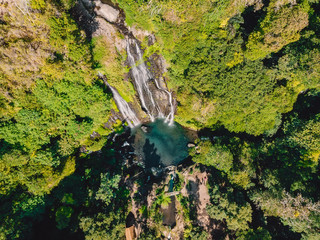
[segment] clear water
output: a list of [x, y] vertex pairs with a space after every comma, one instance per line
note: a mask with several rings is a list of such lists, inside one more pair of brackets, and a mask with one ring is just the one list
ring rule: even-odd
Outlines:
[[185, 131], [182, 126], [177, 123], [170, 125], [163, 120], [165, 119], [156, 119], [155, 121], [147, 124], [143, 124], [147, 127], [147, 133], [145, 132], [139, 127], [134, 128], [132, 132], [135, 136], [135, 151], [138, 156], [140, 156], [140, 159], [144, 161], [146, 168], [165, 166], [176, 165], [186, 158], [188, 155], [188, 150], [187, 145], [189, 140], [186, 135]]

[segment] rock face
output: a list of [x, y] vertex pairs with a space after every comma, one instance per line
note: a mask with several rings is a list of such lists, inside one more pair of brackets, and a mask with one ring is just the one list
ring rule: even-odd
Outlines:
[[[157, 68], [151, 68], [147, 63], [151, 63], [149, 65], [158, 65], [158, 62], [152, 61], [153, 59], [149, 58], [147, 62], [142, 61], [143, 59], [143, 51], [140, 46], [139, 40], [127, 38], [127, 63], [129, 67], [131, 67], [129, 74], [130, 77], [138, 94], [142, 109], [148, 114], [149, 120], [153, 121], [157, 118], [164, 118], [166, 123], [173, 124], [173, 120], [175, 109], [175, 104], [171, 92], [169, 92], [163, 79], [160, 73], [157, 77], [157, 71], [151, 71]], [[163, 72], [163, 67], [159, 72]]]
[[94, 5], [92, 1], [90, 0], [81, 0], [82, 3], [86, 9], [89, 9], [93, 7]]
[[[155, 54], [149, 56], [146, 62], [141, 61], [143, 58], [145, 61], [144, 49], [141, 49], [141, 41], [148, 36], [148, 46], [153, 45], [156, 41], [155, 36], [146, 31], [133, 27], [126, 26], [124, 12], [115, 4], [110, 0], [81, 0], [77, 2], [72, 14], [77, 16], [77, 21], [90, 37], [95, 37], [102, 36], [109, 54], [110, 58], [104, 60], [104, 64], [107, 68], [113, 68], [114, 60], [119, 54], [123, 55], [126, 50], [128, 57], [126, 63], [130, 68], [130, 72], [124, 77], [124, 81], [131, 81], [135, 87], [136, 95], [133, 100], [133, 104], [129, 103], [134, 109], [137, 114], [140, 121], [144, 122], [153, 121], [156, 117], [165, 118], [167, 123], [173, 124], [174, 113], [177, 105], [172, 92], [167, 89], [166, 80], [163, 75], [166, 71], [166, 64], [162, 56]], [[111, 85], [115, 88], [123, 89], [123, 86]]]
[[[96, 30], [93, 34], [94, 37], [101, 36], [105, 37], [105, 40], [109, 47], [109, 50], [115, 52], [112, 54], [116, 54], [116, 50], [120, 52], [125, 50], [126, 44], [125, 40], [119, 37], [117, 28], [112, 24], [106, 21], [104, 18], [100, 17], [96, 17], [96, 21], [99, 27]], [[114, 48], [115, 45], [116, 49]]]
[[117, 20], [119, 16], [120, 11], [116, 9], [109, 5], [105, 4], [104, 4], [99, 0], [97, 1], [95, 1], [95, 11], [97, 14], [99, 16], [103, 18], [109, 22], [111, 23], [115, 23]]

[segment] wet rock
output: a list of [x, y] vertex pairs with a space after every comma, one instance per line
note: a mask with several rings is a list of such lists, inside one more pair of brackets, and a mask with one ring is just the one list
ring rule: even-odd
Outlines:
[[93, 132], [90, 136], [91, 140], [94, 140], [101, 137], [101, 135], [97, 132], [93, 131]]
[[142, 124], [141, 129], [142, 131], [146, 133], [149, 133], [150, 131], [150, 130], [147, 126], [143, 125]]
[[152, 174], [156, 177], [159, 177], [162, 173], [162, 169], [160, 168], [152, 167], [151, 170]]
[[80, 153], [86, 153], [87, 151], [86, 146], [84, 145], [80, 147]]
[[155, 35], [154, 34], [150, 34], [148, 37], [148, 46], [150, 46], [154, 44], [155, 44], [156, 40]]
[[119, 113], [112, 109], [111, 110], [111, 114], [107, 122], [103, 124], [103, 128], [106, 129], [110, 129], [111, 131], [116, 123], [117, 125], [117, 121], [120, 120], [121, 122], [124, 121], [123, 116], [119, 114]]
[[76, 4], [70, 10], [70, 12], [72, 16], [76, 21], [80, 28], [84, 30], [88, 39], [90, 39], [91, 38], [93, 33], [97, 30], [99, 26], [95, 19], [95, 15], [93, 10], [94, 6], [94, 4], [89, 0], [82, 0], [80, 1], [76, 1]]
[[92, 1], [90, 0], [81, 0], [82, 4], [86, 7], [84, 8], [90, 9], [94, 6]]
[[173, 166], [169, 166], [164, 169], [167, 171], [169, 172], [167, 173], [168, 175], [172, 174], [176, 171], [177, 167], [172, 165]]
[[187, 144], [188, 149], [189, 148], [192, 148], [196, 146], [194, 143], [190, 142]]
[[97, 14], [99, 16], [103, 18], [109, 22], [114, 23], [117, 21], [120, 11], [116, 9], [109, 5], [105, 4], [104, 4], [99, 0], [97, 1], [95, 1], [96, 6], [95, 11]]
[[114, 143], [119, 134], [117, 133], [113, 136], [112, 140]]

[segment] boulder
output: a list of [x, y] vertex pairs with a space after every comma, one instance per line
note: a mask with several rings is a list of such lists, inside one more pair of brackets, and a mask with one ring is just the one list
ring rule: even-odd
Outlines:
[[196, 146], [195, 144], [190, 142], [190, 143], [187, 144], [188, 149], [189, 148], [192, 148]]
[[153, 167], [152, 166], [151, 171], [153, 175], [153, 176], [158, 177], [162, 174], [162, 169], [160, 168]]
[[80, 148], [80, 153], [86, 153], [87, 151], [85, 144], [84, 146], [83, 144]]
[[149, 131], [148, 127], [144, 125], [142, 125], [141, 128], [142, 131], [146, 133], [150, 132]]
[[98, 138], [100, 138], [100, 134], [97, 132], [93, 131], [93, 132], [90, 136], [91, 139], [94, 140]]
[[103, 18], [109, 22], [111, 23], [115, 23], [117, 21], [120, 11], [116, 9], [109, 5], [101, 3], [101, 1], [99, 0], [100, 1], [95, 1], [96, 6], [95, 11], [97, 15]]

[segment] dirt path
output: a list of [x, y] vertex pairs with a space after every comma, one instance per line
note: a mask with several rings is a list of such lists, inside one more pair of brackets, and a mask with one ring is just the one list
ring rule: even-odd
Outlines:
[[208, 191], [208, 189], [205, 183], [205, 177], [207, 177], [207, 175], [205, 174], [202, 179], [202, 183], [199, 184], [198, 197], [199, 197], [198, 206], [198, 221], [200, 226], [204, 227], [204, 228], [208, 233], [210, 230], [210, 219], [208, 213], [207, 215], [206, 207], [209, 203], [210, 205], [210, 197]]
[[[207, 173], [205, 172], [202, 173], [197, 171], [192, 173], [190, 176], [187, 170], [183, 175], [185, 179], [185, 185], [181, 192], [182, 195], [185, 196], [191, 195], [195, 201], [196, 202], [197, 212], [197, 219], [199, 226], [201, 226], [208, 232], [212, 231], [211, 230], [210, 218], [208, 214], [207, 215], [206, 206], [211, 203], [210, 202], [210, 196], [206, 184], [208, 177]], [[186, 186], [189, 181], [189, 188], [188, 190]]]

